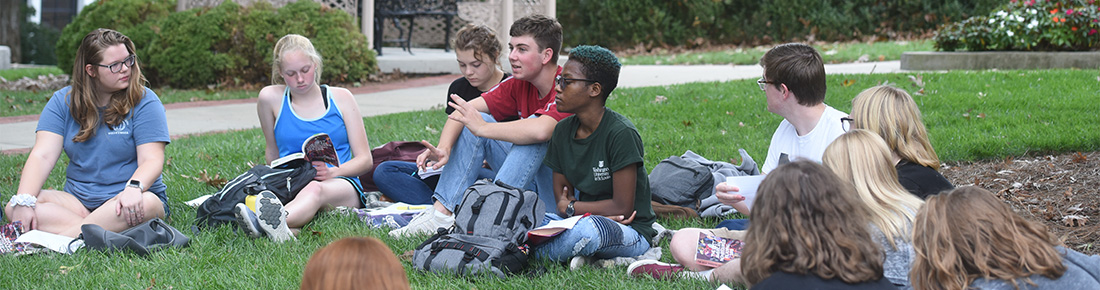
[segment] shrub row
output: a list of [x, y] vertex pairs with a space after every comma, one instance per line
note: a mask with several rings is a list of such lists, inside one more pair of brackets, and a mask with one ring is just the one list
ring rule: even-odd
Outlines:
[[594, 44], [616, 47], [633, 46], [639, 44], [652, 45], [752, 44], [801, 40], [821, 40], [834, 41], [854, 39], [870, 36], [894, 37], [900, 35], [921, 34], [929, 32], [946, 22], [961, 20], [973, 15], [985, 14], [1005, 0], [779, 0], [767, 1], [745, 0], [621, 0], [594, 1], [580, 0], [558, 0], [558, 17], [565, 28], [565, 45]]
[[225, 1], [220, 6], [173, 12], [175, 0], [101, 0], [89, 5], [64, 29], [57, 44], [58, 66], [65, 71], [71, 71], [77, 47], [87, 33], [97, 28], [115, 29], [130, 37], [134, 42], [146, 75], [154, 86], [169, 86], [179, 88], [194, 88], [212, 85], [261, 85], [270, 83], [272, 52], [274, 45], [283, 35], [294, 33], [309, 37], [322, 56], [324, 63], [322, 82], [339, 83], [362, 81], [377, 68], [374, 52], [369, 47], [352, 16], [343, 11], [322, 6], [314, 1], [298, 1], [276, 9], [264, 0], [245, 8], [232, 1]]
[[1100, 49], [1100, 4], [1095, 0], [1061, 0], [1057, 1], [1037, 0], [1013, 0], [986, 16], [979, 16], [946, 26], [938, 31], [934, 39], [936, 48], [945, 51], [965, 50], [974, 51], [1005, 50], [1028, 51], [1083, 51]]

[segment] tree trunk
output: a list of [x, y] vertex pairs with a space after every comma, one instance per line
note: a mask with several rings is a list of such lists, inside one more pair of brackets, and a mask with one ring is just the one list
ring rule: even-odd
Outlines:
[[0, 45], [9, 46], [11, 53], [11, 63], [21, 63], [21, 58], [20, 25], [22, 21], [21, 17], [21, 6], [24, 4], [22, 0], [0, 0]]

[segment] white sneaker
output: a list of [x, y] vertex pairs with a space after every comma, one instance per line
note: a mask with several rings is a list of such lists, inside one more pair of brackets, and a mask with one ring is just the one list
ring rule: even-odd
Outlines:
[[278, 198], [271, 191], [263, 191], [256, 201], [256, 205], [260, 227], [264, 230], [271, 239], [276, 242], [283, 242], [289, 240], [295, 240], [293, 235], [286, 222], [287, 214]]
[[570, 261], [570, 270], [576, 270], [581, 268], [591, 263], [593, 259], [593, 258], [582, 256], [574, 256]]
[[455, 220], [453, 215], [446, 215], [436, 210], [432, 207], [430, 207], [413, 217], [406, 226], [388, 232], [392, 237], [399, 238], [422, 234], [431, 234], [436, 232], [438, 228], [449, 228], [454, 224]]

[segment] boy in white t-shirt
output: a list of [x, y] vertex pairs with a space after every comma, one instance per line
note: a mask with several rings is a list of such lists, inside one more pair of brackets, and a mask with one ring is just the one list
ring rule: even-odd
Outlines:
[[[797, 159], [811, 160], [820, 163], [825, 149], [832, 141], [844, 133], [843, 120], [849, 115], [825, 104], [826, 87], [824, 65], [821, 57], [812, 46], [799, 43], [787, 43], [772, 48], [761, 59], [760, 64], [764, 69], [764, 75], [757, 83], [766, 95], [767, 110], [784, 118], [772, 136], [767, 157], [761, 171], [766, 174], [781, 165]], [[654, 260], [644, 260], [633, 263], [628, 269], [628, 274], [638, 276], [698, 278], [726, 283], [742, 283], [740, 259], [731, 261], [716, 269], [695, 263], [695, 251], [701, 232], [728, 238], [741, 238], [743, 225], [729, 229], [725, 228], [711, 229], [686, 228], [678, 230], [673, 236], [669, 246], [671, 254], [679, 264], [669, 264]], [[723, 182], [716, 185], [716, 194], [721, 202], [732, 206], [741, 213], [749, 214], [749, 209], [737, 187]]]
[[841, 119], [849, 115], [823, 103], [826, 92], [825, 73], [822, 58], [811, 46], [798, 43], [789, 43], [775, 47], [767, 52], [761, 59], [760, 64], [764, 69], [764, 77], [757, 81], [767, 98], [767, 107], [769, 111], [784, 118], [772, 137], [762, 172], [767, 173], [784, 163], [799, 158], [820, 162], [825, 148], [835, 139], [844, 132]]

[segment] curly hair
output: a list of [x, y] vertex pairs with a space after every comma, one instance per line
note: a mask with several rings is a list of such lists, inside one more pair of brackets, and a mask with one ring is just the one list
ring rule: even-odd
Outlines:
[[1032, 275], [1040, 275], [1052, 279], [1060, 278], [1066, 271], [1061, 255], [1055, 247], [1060, 244], [1043, 224], [1030, 221], [1018, 215], [989, 191], [973, 186], [966, 186], [930, 197], [918, 213], [915, 220], [913, 245], [917, 255], [909, 274], [915, 289], [958, 290], [966, 289], [977, 278], [996, 279], [1008, 281], [1018, 289], [1017, 279], [1022, 278], [1027, 284], [1035, 284], [1028, 278]]
[[581, 65], [581, 71], [586, 78], [594, 80], [602, 86], [601, 96], [605, 101], [612, 91], [616, 88], [621, 68], [621, 64], [615, 54], [606, 48], [600, 46], [586, 45], [582, 45], [575, 48], [570, 51], [569, 61], [575, 61]]
[[804, 160], [785, 164], [768, 174], [761, 184], [751, 210], [750, 223], [746, 236], [742, 259], [743, 273], [748, 283], [756, 284], [777, 271], [801, 275], [812, 274], [824, 279], [838, 279], [847, 283], [858, 283], [878, 280], [883, 277], [882, 252], [872, 239], [868, 225], [868, 212], [855, 198], [852, 187], [822, 165]]
[[814, 48], [808, 45], [800, 43], [787, 43], [775, 47], [768, 51], [760, 60], [760, 64], [764, 69], [764, 76], [766, 80], [774, 82], [774, 86], [781, 84], [786, 84], [789, 90], [794, 93], [799, 104], [805, 106], [813, 106], [823, 103], [826, 95], [827, 87], [824, 67], [822, 58]]
[[[70, 113], [80, 127], [72, 142], [82, 142], [86, 141], [95, 135], [96, 128], [101, 121], [107, 124], [109, 129], [119, 125], [144, 96], [145, 91], [143, 86], [146, 82], [136, 55], [134, 45], [130, 38], [115, 30], [100, 28], [92, 31], [83, 38], [77, 52], [72, 73], [72, 88], [69, 93], [69, 103]], [[123, 45], [129, 53], [135, 57], [134, 65], [130, 67], [130, 76], [128, 88], [112, 93], [109, 103], [101, 116], [97, 109], [96, 100], [96, 92], [99, 85], [85, 70], [88, 66], [99, 64], [103, 61], [102, 52], [108, 48], [117, 45]]]
[[851, 182], [861, 205], [869, 209], [871, 223], [875, 225], [882, 231], [890, 245], [896, 248], [895, 238], [901, 237], [906, 241], [911, 240], [911, 226], [916, 211], [924, 203], [921, 199], [910, 193], [899, 183], [896, 169], [893, 165], [892, 154], [884, 141], [877, 135], [867, 130], [855, 129], [838, 137], [825, 149], [822, 160], [824, 165], [846, 181]]
[[452, 45], [455, 50], [472, 51], [475, 59], [485, 63], [487, 58], [493, 63], [499, 65], [499, 58], [502, 50], [502, 46], [497, 38], [495, 33], [492, 29], [485, 25], [468, 24], [458, 31]]
[[912, 98], [905, 90], [886, 85], [880, 85], [865, 90], [853, 98], [851, 116], [853, 120], [852, 128], [866, 129], [878, 134], [887, 144], [892, 151], [903, 159], [917, 164], [939, 170], [940, 162], [929, 140], [927, 130], [921, 119], [921, 112]]
[[282, 66], [282, 57], [287, 53], [294, 51], [298, 51], [303, 53], [311, 59], [316, 66], [314, 73], [314, 84], [319, 85], [323, 67], [323, 61], [321, 56], [314, 47], [309, 39], [301, 35], [295, 34], [289, 34], [279, 39], [273, 50], [273, 58], [271, 79], [274, 85], [285, 84], [281, 76]]
[[550, 63], [555, 64], [557, 63], [563, 40], [562, 26], [556, 19], [540, 14], [534, 14], [519, 19], [514, 22], [511, 27], [509, 33], [510, 37], [531, 36], [539, 46], [540, 51], [546, 48], [552, 49], [552, 54]]

